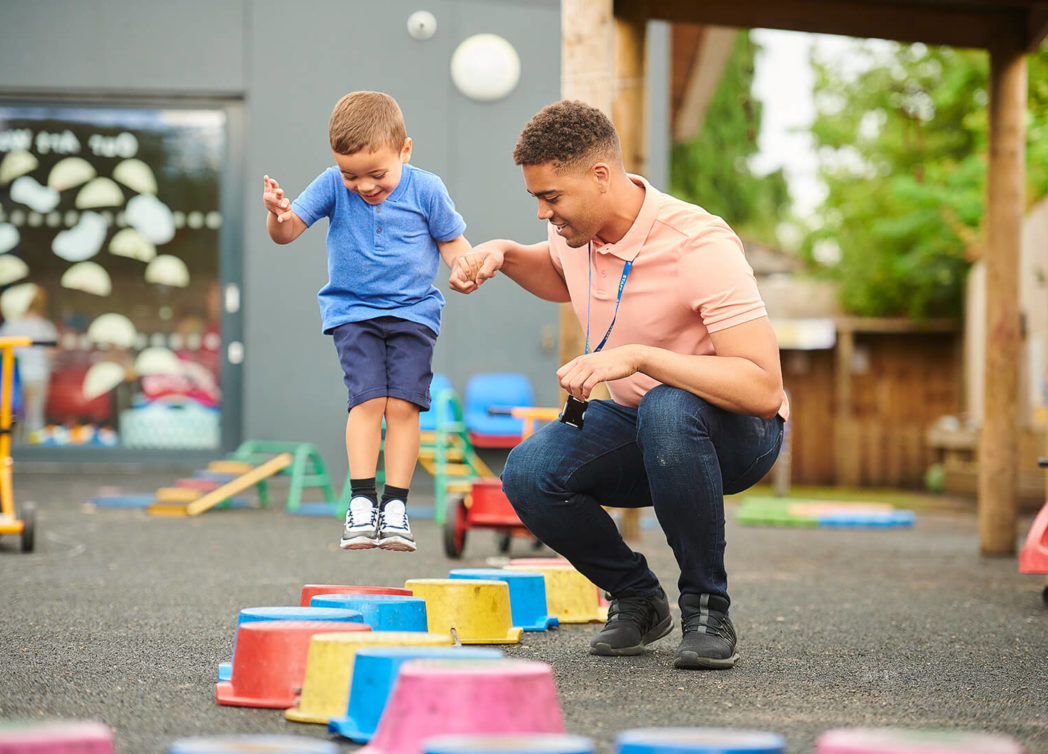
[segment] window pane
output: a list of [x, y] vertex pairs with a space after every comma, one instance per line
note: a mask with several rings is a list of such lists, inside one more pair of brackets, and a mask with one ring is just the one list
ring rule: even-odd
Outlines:
[[18, 371], [16, 442], [61, 446], [87, 445], [135, 448], [217, 448], [220, 444], [221, 391], [220, 387], [219, 180], [226, 149], [226, 117], [222, 109], [148, 109], [128, 107], [0, 104], [0, 336], [21, 334], [58, 341], [54, 348], [17, 349]]

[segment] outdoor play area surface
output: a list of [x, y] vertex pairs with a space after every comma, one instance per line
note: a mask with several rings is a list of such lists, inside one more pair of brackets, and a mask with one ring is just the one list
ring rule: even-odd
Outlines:
[[[617, 733], [634, 727], [693, 726], [765, 730], [784, 735], [790, 754], [810, 753], [817, 736], [828, 729], [853, 726], [944, 728], [1003, 733], [1013, 736], [1032, 754], [1048, 754], [1048, 610], [1040, 598], [1045, 576], [1019, 574], [1015, 558], [980, 559], [975, 510], [960, 504], [917, 508], [913, 526], [875, 529], [757, 526], [736, 522], [736, 498], [728, 510], [727, 561], [741, 660], [733, 671], [682, 671], [671, 668], [680, 626], [643, 656], [619, 658], [589, 656], [587, 643], [599, 624], [568, 625], [543, 633], [525, 633], [520, 643], [501, 646], [507, 656], [550, 663], [568, 732], [592, 737], [600, 754], [612, 754]], [[93, 508], [85, 503], [104, 485], [145, 493], [170, 483], [178, 471], [78, 470], [73, 473], [36, 470], [15, 472], [16, 501], [33, 500], [39, 505], [35, 552], [19, 553], [17, 537], [0, 537], [0, 720], [47, 718], [102, 721], [114, 730], [120, 754], [158, 754], [182, 737], [222, 733], [292, 734], [335, 741], [345, 753], [360, 747], [315, 725], [291, 723], [278, 710], [226, 707], [215, 703], [216, 666], [229, 659], [238, 610], [255, 606], [296, 605], [304, 583], [401, 586], [410, 578], [444, 578], [452, 568], [499, 566], [495, 532], [471, 531], [461, 561], [446, 558], [434, 520], [416, 516], [411, 521], [420, 549], [415, 553], [338, 551], [339, 520], [287, 514], [276, 484], [271, 508], [214, 510], [193, 518], [160, 518], [131, 508]], [[660, 530], [642, 525], [640, 545], [675, 604], [677, 569]], [[424, 490], [412, 492], [411, 509], [431, 507], [432, 496]], [[513, 540], [510, 555], [522, 557], [536, 554], [525, 540]]]

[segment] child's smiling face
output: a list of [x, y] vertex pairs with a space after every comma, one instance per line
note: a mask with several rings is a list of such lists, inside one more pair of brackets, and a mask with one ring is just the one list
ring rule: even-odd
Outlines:
[[399, 151], [385, 144], [375, 151], [363, 150], [350, 154], [332, 153], [340, 170], [343, 183], [347, 189], [358, 195], [368, 204], [375, 205], [382, 203], [397, 187], [401, 178], [402, 166], [410, 160], [412, 148], [411, 139], [407, 138]]

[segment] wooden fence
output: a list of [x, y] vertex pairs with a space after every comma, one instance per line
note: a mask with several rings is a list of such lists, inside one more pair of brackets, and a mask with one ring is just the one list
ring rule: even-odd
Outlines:
[[960, 335], [953, 323], [938, 323], [927, 326], [931, 331], [914, 331], [913, 325], [892, 320], [839, 320], [837, 345], [831, 350], [783, 350], [782, 355], [784, 381], [791, 400], [792, 484], [844, 484], [862, 486], [922, 487], [925, 470], [938, 459], [925, 440], [926, 431], [943, 415], [955, 415], [962, 410]]

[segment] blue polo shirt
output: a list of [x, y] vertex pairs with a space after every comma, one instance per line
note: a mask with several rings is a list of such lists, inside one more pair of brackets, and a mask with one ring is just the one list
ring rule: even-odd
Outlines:
[[371, 205], [345, 187], [338, 166], [330, 167], [314, 180], [292, 203], [292, 209], [308, 227], [321, 217], [328, 217], [329, 223], [326, 239], [329, 281], [318, 293], [324, 333], [329, 333], [339, 325], [386, 316], [393, 316], [423, 324], [439, 334], [441, 312], [446, 300], [433, 283], [439, 270], [440, 258], [437, 241], [450, 241], [463, 234], [466, 227], [439, 176], [405, 163], [399, 185], [380, 205]]

